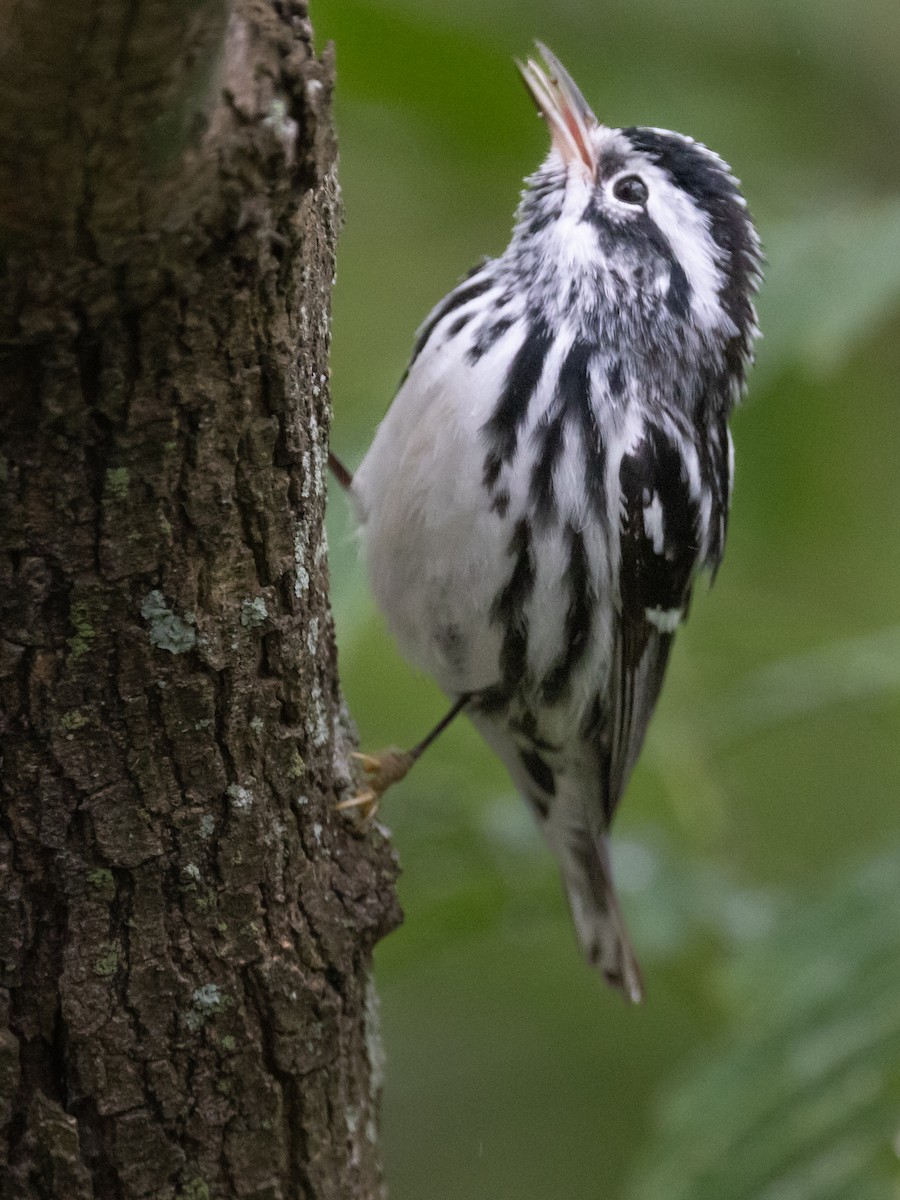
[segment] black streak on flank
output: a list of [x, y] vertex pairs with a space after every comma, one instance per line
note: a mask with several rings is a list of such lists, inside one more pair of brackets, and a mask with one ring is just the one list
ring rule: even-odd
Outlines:
[[503, 628], [503, 641], [500, 654], [501, 685], [507, 693], [511, 693], [525, 675], [527, 655], [527, 630], [524, 609], [534, 587], [535, 573], [530, 525], [524, 518], [516, 524], [507, 550], [513, 561], [513, 568], [509, 580], [492, 605], [491, 619]]
[[556, 796], [557, 788], [557, 782], [550, 767], [545, 758], [541, 757], [532, 745], [526, 750], [520, 750], [523, 765], [538, 787], [549, 796]]
[[510, 494], [504, 489], [495, 492], [491, 501], [491, 509], [499, 516], [503, 518], [507, 515], [510, 502]]
[[608, 382], [611, 398], [616, 399], [621, 397], [625, 390], [625, 379], [623, 370], [621, 360], [617, 359], [613, 361], [609, 370], [608, 377]]
[[493, 491], [499, 478], [503, 464], [502, 458], [495, 452], [491, 450], [486, 457], [483, 468], [483, 481], [485, 488], [489, 491]]
[[532, 546], [531, 530], [527, 520], [521, 518], [516, 524], [508, 546], [508, 554], [513, 560], [513, 570], [507, 583], [493, 603], [491, 613], [493, 619], [507, 626], [514, 623], [520, 616], [524, 605], [531, 593], [535, 580]]
[[530, 484], [529, 496], [536, 521], [544, 524], [555, 516], [557, 508], [554, 484], [554, 473], [562, 454], [566, 424], [570, 423], [579, 429], [583, 446], [586, 491], [591, 499], [596, 513], [602, 516], [605, 506], [605, 451], [591, 400], [590, 368], [593, 348], [589, 343], [578, 341], [572, 346], [560, 369], [552, 417], [548, 414], [536, 427], [533, 436], [537, 457]]
[[439, 323], [452, 312], [489, 291], [494, 285], [494, 280], [489, 274], [480, 278], [475, 275], [471, 283], [466, 282], [454, 289], [434, 311], [422, 329], [416, 341], [404, 378], [423, 350]]
[[540, 734], [536, 714], [530, 709], [525, 709], [517, 719], [511, 719], [509, 723], [511, 729], [517, 733], [523, 735], [533, 747], [540, 751], [559, 752], [560, 746], [550, 742]]
[[606, 505], [605, 480], [605, 465], [606, 453], [592, 400], [590, 371], [593, 348], [588, 342], [576, 341], [569, 352], [560, 370], [558, 393], [563, 410], [579, 426], [583, 445], [584, 481], [586, 491], [591, 500], [596, 515], [603, 516]]
[[537, 454], [530, 481], [529, 496], [536, 521], [545, 526], [555, 516], [556, 506], [553, 475], [563, 447], [564, 413], [558, 408], [554, 415], [546, 418], [535, 428], [532, 439]]
[[455, 337], [471, 320], [474, 314], [471, 312], [460, 315], [456, 320], [452, 322], [448, 329], [448, 337]]
[[584, 655], [588, 645], [591, 626], [591, 612], [590, 585], [587, 555], [582, 534], [569, 525], [567, 531], [569, 545], [569, 564], [566, 571], [565, 581], [569, 595], [569, 600], [564, 629], [564, 649], [559, 659], [544, 680], [542, 686], [542, 698], [546, 704], [553, 705], [563, 698], [568, 689], [573, 671]]
[[551, 796], [555, 795], [556, 785], [554, 773], [544, 758], [533, 748], [520, 750], [521, 760], [526, 770], [533, 781], [543, 793]]
[[510, 366], [502, 393], [494, 411], [483, 427], [489, 448], [485, 461], [484, 476], [487, 486], [491, 487], [490, 478], [495, 482], [501, 466], [511, 460], [516, 450], [519, 429], [526, 416], [529, 404], [540, 380], [546, 358], [552, 344], [550, 332], [542, 320], [536, 320], [527, 331], [523, 341]]
[[514, 319], [510, 317], [501, 317], [481, 330], [467, 353], [468, 360], [473, 364], [479, 361], [514, 324]]

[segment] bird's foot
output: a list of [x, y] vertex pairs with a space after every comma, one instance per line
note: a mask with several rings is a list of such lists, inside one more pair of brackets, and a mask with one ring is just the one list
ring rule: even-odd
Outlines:
[[352, 757], [360, 765], [365, 783], [363, 790], [355, 796], [339, 802], [335, 807], [342, 811], [358, 808], [364, 821], [368, 823], [375, 817], [382, 796], [388, 788], [405, 777], [415, 761], [414, 757], [408, 753], [394, 748], [389, 748], [375, 756], [355, 752]]

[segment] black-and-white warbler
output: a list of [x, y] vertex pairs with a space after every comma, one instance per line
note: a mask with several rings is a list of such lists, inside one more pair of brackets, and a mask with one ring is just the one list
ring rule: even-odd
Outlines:
[[685, 615], [695, 576], [705, 568], [714, 573], [723, 555], [734, 460], [727, 418], [742, 391], [757, 329], [752, 298], [760, 278], [760, 245], [736, 181], [721, 158], [688, 137], [654, 128], [611, 129], [599, 123], [559, 60], [539, 44], [547, 69], [532, 60], [519, 69], [553, 137], [548, 159], [526, 183], [510, 243], [500, 258], [483, 261], [436, 307], [422, 328], [401, 387], [350, 487], [361, 520], [373, 592], [406, 658], [432, 675], [455, 702], [446, 719], [413, 752], [365, 760], [373, 786], [355, 802], [370, 804], [462, 709], [509, 769], [559, 863], [580, 946], [589, 961], [631, 1001], [642, 996], [641, 976], [614, 893], [606, 837], [658, 697], [674, 633]]

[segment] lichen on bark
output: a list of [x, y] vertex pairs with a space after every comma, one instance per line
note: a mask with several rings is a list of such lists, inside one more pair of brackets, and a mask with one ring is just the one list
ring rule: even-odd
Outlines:
[[0, 66], [0, 172], [0, 389], [0, 894], [0, 1196], [82, 1200], [374, 1197], [380, 1194], [370, 961], [372, 946], [397, 920], [391, 848], [334, 814], [352, 740], [338, 693], [323, 524], [328, 403], [329, 301], [340, 212], [330, 111], [332, 60], [316, 58], [302, 0], [206, 0], [182, 7], [132, 0], [35, 6], [21, 2], [5, 10]]

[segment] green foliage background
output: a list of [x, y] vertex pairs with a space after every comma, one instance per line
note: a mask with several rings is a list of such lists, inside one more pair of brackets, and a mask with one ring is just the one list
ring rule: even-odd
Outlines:
[[[521, 179], [545, 153], [545, 137], [510, 63], [538, 35], [563, 58], [606, 123], [659, 125], [691, 133], [724, 154], [742, 178], [771, 262], [759, 312], [765, 335], [747, 403], [736, 416], [737, 485], [728, 553], [713, 594], [699, 595], [674, 655], [664, 696], [614, 834], [618, 875], [649, 985], [646, 1006], [629, 1012], [579, 962], [552, 864], [500, 767], [461, 721], [384, 804], [405, 871], [400, 888], [408, 920], [377, 955], [387, 1053], [385, 1153], [393, 1200], [536, 1200], [622, 1197], [626, 1200], [861, 1200], [900, 1196], [900, 835], [900, 469], [900, 8], [892, 0], [563, 0], [549, 8], [532, 0], [318, 0], [312, 11], [319, 37], [337, 42], [337, 107], [347, 224], [341, 240], [334, 331], [334, 446], [351, 465], [358, 462], [395, 388], [420, 320], [472, 262], [504, 248]], [[366, 747], [413, 743], [444, 708], [435, 687], [402, 664], [372, 607], [342, 498], [335, 498], [330, 539], [343, 682]]]

